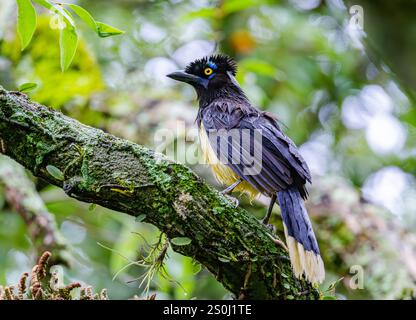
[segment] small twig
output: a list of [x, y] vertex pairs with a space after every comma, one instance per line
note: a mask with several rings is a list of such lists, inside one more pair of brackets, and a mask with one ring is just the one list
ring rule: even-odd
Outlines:
[[286, 245], [282, 241], [278, 239], [273, 237], [273, 236], [268, 233], [268, 235], [275, 244], [281, 247], [287, 252], [289, 251]]
[[243, 300], [245, 299], [245, 295], [244, 293], [247, 288], [250, 278], [252, 274], [252, 265], [253, 264], [249, 263], [247, 271], [244, 278], [244, 283], [242, 288], [241, 288], [239, 296], [239, 300]]

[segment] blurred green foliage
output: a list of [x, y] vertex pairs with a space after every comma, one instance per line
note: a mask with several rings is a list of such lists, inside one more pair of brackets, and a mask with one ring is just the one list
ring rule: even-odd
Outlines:
[[[99, 39], [89, 32], [86, 24], [77, 25], [80, 35], [78, 50], [73, 62], [65, 74], [60, 71], [58, 32], [49, 28], [50, 15], [46, 12], [38, 18], [38, 27], [28, 48], [21, 52], [15, 27], [13, 0], [0, 3], [0, 18], [8, 16], [0, 22], [0, 84], [12, 89], [30, 81], [39, 85], [28, 94], [36, 101], [59, 109], [82, 122], [155, 148], [154, 134], [161, 128], [175, 129], [176, 121], [181, 120], [191, 129], [196, 112], [195, 95], [191, 88], [176, 84], [165, 78], [166, 74], [205, 54], [218, 50], [234, 56], [239, 64], [238, 80], [253, 103], [262, 109], [275, 113], [284, 125], [285, 132], [299, 145], [312, 170], [314, 181], [309, 207], [328, 272], [327, 281], [321, 286], [324, 291], [332, 282], [339, 297], [354, 298], [407, 298], [416, 278], [416, 243], [412, 234], [416, 231], [415, 204], [416, 148], [416, 111], [411, 82], [401, 83], [401, 71], [385, 67], [384, 58], [398, 62], [412, 50], [391, 46], [385, 56], [382, 46], [376, 60], [368, 40], [383, 38], [384, 34], [370, 18], [378, 15], [363, 0], [366, 36], [351, 29], [348, 7], [340, 1], [253, 1], [249, 0], [205, 1], [177, 0], [173, 1], [71, 1], [84, 7], [98, 19], [121, 27], [126, 33], [121, 37]], [[144, 268], [133, 265], [112, 278], [122, 268], [146, 254], [146, 242], [155, 243], [160, 235], [154, 227], [101, 207], [92, 207], [69, 198], [61, 191], [37, 180], [39, 191], [49, 209], [56, 217], [61, 230], [73, 247], [78, 262], [70, 268], [65, 267], [66, 282], [77, 280], [93, 285], [97, 290], [108, 287], [109, 297], [124, 299], [143, 294], [136, 280], [145, 273]], [[150, 289], [159, 298], [226, 298], [230, 295], [215, 281], [214, 277], [189, 258], [178, 255], [169, 249], [165, 268], [170, 277], [156, 276]], [[36, 255], [25, 233], [25, 224], [7, 206], [0, 193], [0, 283], [12, 283], [35, 262]], [[362, 265], [365, 271], [365, 290], [352, 290], [349, 286], [352, 265]], [[241, 203], [260, 218], [265, 206], [242, 199]], [[216, 183], [205, 166], [195, 165], [194, 169], [209, 182]], [[281, 222], [276, 214], [273, 221], [281, 232]], [[371, 202], [385, 209], [375, 209], [366, 202]], [[185, 134], [179, 131], [177, 138]]]

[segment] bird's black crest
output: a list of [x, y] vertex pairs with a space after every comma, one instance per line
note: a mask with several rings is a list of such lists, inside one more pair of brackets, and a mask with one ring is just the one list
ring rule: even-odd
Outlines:
[[234, 59], [228, 56], [220, 54], [216, 54], [208, 57], [201, 58], [196, 60], [192, 62], [185, 68], [185, 72], [188, 73], [197, 75], [201, 73], [203, 69], [207, 67], [211, 63], [215, 64], [219, 71], [224, 72], [231, 72], [232, 75], [235, 76], [237, 72], [237, 65]]

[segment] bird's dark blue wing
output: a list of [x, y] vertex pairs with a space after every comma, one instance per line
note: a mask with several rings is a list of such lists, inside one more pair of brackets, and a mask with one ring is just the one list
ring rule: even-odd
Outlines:
[[306, 196], [304, 185], [307, 181], [311, 181], [309, 169], [292, 141], [281, 132], [276, 122], [268, 115], [246, 106], [234, 106], [232, 101], [223, 100], [220, 104], [211, 105], [204, 110], [201, 118], [212, 148], [221, 162], [227, 165], [239, 176], [248, 182], [258, 190], [267, 195], [271, 195], [294, 184]]

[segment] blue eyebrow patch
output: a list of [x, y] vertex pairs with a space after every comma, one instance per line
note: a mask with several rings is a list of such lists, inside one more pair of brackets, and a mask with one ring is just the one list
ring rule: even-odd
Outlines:
[[213, 62], [209, 61], [208, 60], [207, 65], [213, 69], [217, 69], [218, 68], [216, 64]]

